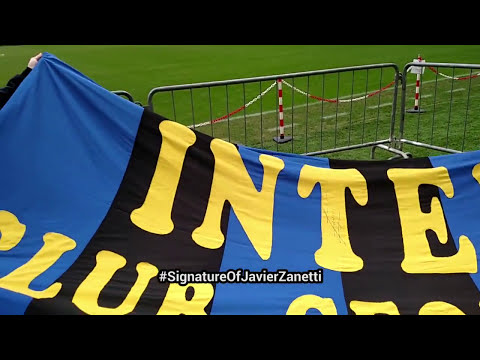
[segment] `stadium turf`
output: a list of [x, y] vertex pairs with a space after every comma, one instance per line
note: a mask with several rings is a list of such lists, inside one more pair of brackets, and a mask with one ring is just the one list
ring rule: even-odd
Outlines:
[[[475, 45], [225, 45], [33, 45], [0, 46], [0, 84], [6, 83], [11, 76], [22, 71], [30, 57], [41, 51], [50, 52], [109, 90], [126, 90], [140, 103], [146, 104], [149, 91], [154, 87], [190, 83], [279, 74], [381, 63], [395, 63], [401, 68], [419, 54], [429, 62], [480, 63], [480, 46]], [[380, 139], [389, 138], [393, 87], [373, 97], [352, 103], [332, 104], [310, 99], [284, 85], [285, 122], [287, 135], [294, 135], [295, 142], [279, 146], [271, 140], [277, 133], [277, 100], [275, 88], [244, 111], [239, 112], [228, 121], [198, 127], [198, 124], [223, 116], [253, 99], [270, 85], [271, 81], [261, 83], [212, 88], [210, 93], [205, 89], [175, 93], [175, 108], [173, 108], [171, 93], [159, 94], [154, 98], [155, 111], [190, 126], [195, 125], [197, 130], [237, 143], [279, 151], [302, 153]], [[469, 81], [449, 81], [428, 70], [422, 78], [422, 107], [428, 112], [420, 116], [411, 114], [406, 117], [405, 138], [466, 150], [478, 150], [479, 117], [480, 78]], [[360, 71], [286, 80], [300, 90], [325, 98], [350, 98], [375, 91], [388, 85], [395, 77], [391, 67], [380, 70]], [[369, 150], [358, 150], [348, 153], [326, 155], [332, 158], [368, 158]], [[416, 156], [436, 155], [440, 153], [406, 146]], [[408, 86], [406, 108], [413, 107], [414, 86]], [[378, 158], [388, 158], [391, 154], [378, 150]], [[408, 75], [408, 85], [415, 84], [415, 75]], [[397, 129], [400, 117], [400, 96], [398, 96]], [[470, 70], [457, 70], [454, 75], [469, 74]], [[453, 75], [452, 70], [444, 70], [446, 74]]]

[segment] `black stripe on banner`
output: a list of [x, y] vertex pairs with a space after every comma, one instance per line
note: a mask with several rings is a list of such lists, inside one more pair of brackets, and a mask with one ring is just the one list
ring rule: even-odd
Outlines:
[[[101, 292], [97, 302], [100, 307], [116, 308], [123, 302], [138, 277], [136, 267], [139, 262], [147, 262], [161, 269], [178, 269], [184, 272], [219, 271], [225, 246], [214, 250], [201, 247], [192, 240], [192, 232], [202, 224], [208, 202], [213, 176], [214, 158], [210, 148], [211, 137], [195, 132], [197, 140], [187, 151], [172, 211], [172, 217], [175, 227], [169, 235], [158, 235], [147, 232], [136, 226], [130, 219], [131, 212], [143, 204], [155, 170], [162, 142], [159, 124], [164, 118], [145, 109], [142, 117], [134, 147], [125, 175], [114, 201], [102, 224], [83, 252], [71, 267], [57, 280], [63, 285], [60, 293], [52, 299], [32, 300], [25, 314], [84, 314], [72, 302], [73, 295], [81, 283], [95, 267], [97, 253], [105, 249], [121, 255], [127, 259], [126, 266], [117, 271]], [[169, 284], [161, 284], [155, 276], [150, 282], [131, 314], [156, 314], [162, 304]], [[226, 238], [230, 207], [227, 201], [224, 207], [221, 222], [221, 229]], [[191, 287], [186, 294], [187, 301], [194, 295]], [[213, 301], [213, 297], [205, 309], [209, 315]]]
[[[387, 170], [391, 168], [433, 168], [429, 158], [418, 158], [418, 159], [383, 161], [374, 162], [330, 160], [330, 167], [337, 169], [356, 168], [365, 178], [368, 185], [368, 203], [364, 206], [357, 205], [349, 189], [346, 193], [346, 204], [349, 235], [353, 251], [364, 260], [363, 270], [352, 273], [342, 273], [342, 280], [347, 307], [350, 314], [354, 314], [349, 305], [352, 300], [368, 302], [383, 302], [392, 301], [397, 307], [400, 314], [417, 314], [424, 304], [435, 301], [443, 301], [455, 306], [466, 314], [480, 314], [480, 294], [469, 274], [407, 274], [400, 267], [405, 255], [397, 201], [393, 182], [387, 177]], [[441, 244], [433, 231], [426, 231], [433, 256], [444, 257], [455, 255], [457, 250], [447, 223], [448, 239], [447, 244]], [[440, 198], [438, 187], [431, 185], [420, 185], [419, 196], [422, 212], [429, 213], [432, 197]]]

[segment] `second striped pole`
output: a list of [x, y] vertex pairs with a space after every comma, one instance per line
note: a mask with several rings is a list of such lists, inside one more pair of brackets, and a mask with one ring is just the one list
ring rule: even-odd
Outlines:
[[[419, 108], [420, 87], [421, 75], [424, 69], [420, 68], [416, 74], [417, 75], [416, 84], [415, 101], [414, 108], [406, 111], [408, 113], [423, 113], [426, 111]], [[418, 62], [422, 62], [422, 60], [421, 55], [418, 55]]]
[[283, 107], [283, 96], [282, 83], [282, 79], [278, 79], [277, 82], [278, 89], [279, 119], [279, 136], [273, 138], [274, 141], [280, 144], [286, 143], [294, 139], [290, 136], [285, 136], [284, 116]]

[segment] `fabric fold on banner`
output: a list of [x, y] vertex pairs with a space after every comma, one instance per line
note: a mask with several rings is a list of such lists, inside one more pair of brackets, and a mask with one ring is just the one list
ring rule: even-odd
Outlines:
[[[70, 267], [94, 235], [110, 207], [124, 175], [135, 140], [143, 109], [109, 92], [51, 54], [45, 52], [39, 63], [23, 82], [0, 112], [0, 164], [2, 171], [0, 178], [0, 210], [1, 242], [7, 241], [4, 226], [11, 223], [6, 214], [12, 214], [26, 227], [24, 235], [17, 245], [6, 251], [0, 251], [0, 298], [9, 304], [0, 306], [0, 313], [23, 313], [32, 298], [16, 284], [25, 280], [24, 286], [38, 293], [32, 295], [45, 296], [40, 293], [50, 287], [58, 277]], [[43, 237], [50, 233], [60, 234], [71, 239], [57, 260], [48, 268], [41, 271], [27, 285], [29, 274], [11, 278], [5, 276], [25, 264], [43, 249], [49, 252], [49, 247], [56, 248], [59, 240], [55, 238], [49, 246]], [[19, 292], [6, 290], [13, 287]]]

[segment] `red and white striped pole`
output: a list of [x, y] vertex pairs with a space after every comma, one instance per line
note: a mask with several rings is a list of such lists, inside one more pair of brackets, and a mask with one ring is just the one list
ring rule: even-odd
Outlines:
[[[421, 75], [417, 73], [416, 86], [415, 101], [414, 110], [418, 111], [419, 109], [419, 103], [420, 85]], [[421, 55], [419, 55], [418, 58], [419, 62], [422, 60]]]
[[279, 115], [279, 130], [280, 132], [279, 137], [274, 137], [276, 138], [272, 139], [278, 143], [284, 143], [288, 142], [293, 139], [291, 138], [293, 137], [285, 137], [284, 115], [283, 108], [283, 94], [282, 83], [282, 79], [277, 79], [278, 93]]
[[277, 81], [278, 85], [279, 113], [280, 133], [280, 139], [284, 139], [285, 132], [284, 127], [284, 123], [283, 104], [283, 94], [282, 83], [282, 79], [278, 79]]
[[[414, 108], [410, 110], [409, 110], [406, 112], [413, 113], [422, 113], [426, 111], [424, 110], [420, 110], [419, 105], [420, 90], [421, 72], [423, 71], [419, 71], [417, 74], [416, 85], [415, 97], [415, 101]], [[421, 55], [418, 55], [418, 62], [420, 62], [423, 60], [422, 59]]]

